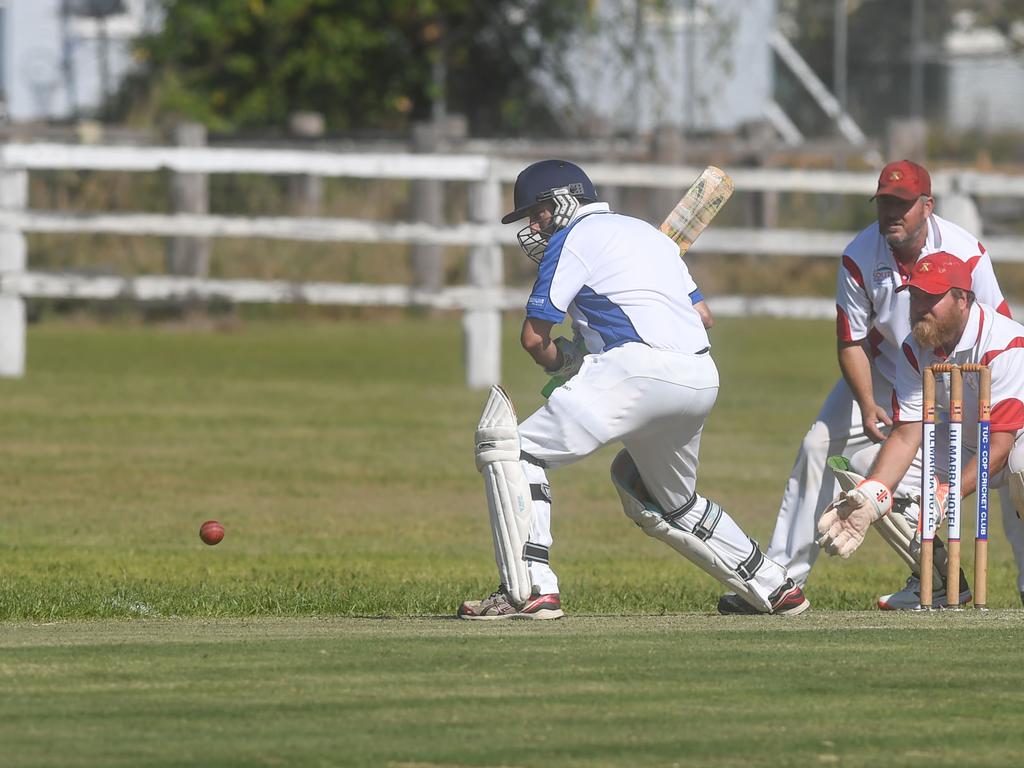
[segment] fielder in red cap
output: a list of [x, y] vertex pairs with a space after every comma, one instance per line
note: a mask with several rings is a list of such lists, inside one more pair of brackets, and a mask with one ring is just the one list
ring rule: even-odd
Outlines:
[[900, 292], [912, 287], [929, 294], [940, 296], [952, 288], [956, 288], [971, 292], [973, 283], [971, 265], [952, 254], [945, 251], [938, 251], [925, 256], [915, 263], [911, 269], [908, 280], [895, 291]]
[[931, 181], [929, 173], [923, 166], [908, 160], [892, 162], [885, 166], [880, 174], [876, 193], [872, 200], [884, 196], [894, 197], [906, 201], [917, 201], [920, 197], [931, 198]]
[[[837, 354], [842, 377], [833, 388], [804, 437], [783, 494], [777, 521], [765, 555], [782, 564], [797, 584], [805, 584], [818, 555], [816, 522], [837, 494], [836, 478], [824, 469], [832, 456], [845, 461], [883, 440], [892, 426], [896, 376], [905, 361], [901, 343], [911, 332], [911, 292], [897, 290], [911, 283], [938, 288], [930, 274], [941, 250], [947, 260], [939, 273], [969, 288], [980, 302], [1008, 316], [1009, 310], [996, 279], [989, 255], [976, 236], [936, 214], [930, 173], [921, 165], [907, 159], [888, 163], [879, 174], [873, 201], [878, 218], [855, 237], [843, 251], [837, 282]], [[881, 609], [916, 608], [919, 571], [909, 545], [916, 527], [918, 504], [898, 490], [893, 503], [900, 514], [886, 515], [876, 528], [912, 571], [905, 587], [878, 598]], [[1019, 563], [1024, 562], [1024, 528], [1014, 513], [1008, 496], [1002, 495], [1003, 521]], [[915, 460], [903, 481], [907, 487], [919, 488], [920, 460]], [[934, 580], [936, 599], [945, 600], [945, 580]], [[960, 603], [970, 599], [970, 591], [964, 583]], [[728, 595], [718, 607], [729, 611]], [[944, 562], [938, 549], [935, 562]], [[1024, 576], [1018, 586], [1024, 591]]]
[[[1000, 490], [1005, 522], [1007, 508], [1024, 514], [1024, 327], [975, 299], [969, 266], [950, 252], [938, 251], [917, 260], [904, 287], [909, 295], [912, 332], [902, 342], [903, 363], [896, 372], [892, 405], [893, 427], [879, 449], [865, 448], [866, 457], [853, 456], [852, 465], [869, 465], [857, 485], [832, 503], [818, 522], [819, 544], [830, 554], [848, 557], [861, 545], [868, 527], [877, 526], [893, 516], [893, 499], [915, 491], [905, 479], [920, 450], [923, 400], [922, 371], [933, 364], [987, 365], [991, 374], [989, 485]], [[963, 453], [959, 470], [962, 496], [966, 497], [977, 490], [978, 389], [970, 378], [963, 387]], [[948, 487], [948, 433], [937, 429], [936, 472], [940, 499]], [[950, 405], [948, 387], [936, 386], [936, 423], [948, 422]], [[961, 591], [971, 596], [961, 571]], [[937, 516], [942, 518], [945, 504], [939, 503]]]

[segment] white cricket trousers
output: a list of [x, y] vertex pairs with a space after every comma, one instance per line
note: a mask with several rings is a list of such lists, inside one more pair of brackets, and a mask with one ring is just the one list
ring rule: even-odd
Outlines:
[[[710, 354], [687, 354], [654, 349], [639, 343], [629, 343], [597, 355], [587, 355], [580, 371], [568, 383], [553, 392], [548, 402], [519, 425], [522, 452], [536, 462], [522, 461], [530, 485], [547, 484], [545, 468], [558, 468], [582, 459], [605, 445], [621, 442], [630, 453], [651, 496], [666, 512], [680, 508], [695, 495], [700, 439], [704, 423], [716, 400], [719, 383], [718, 371]], [[750, 555], [752, 541], [724, 511], [714, 533], [714, 544], [737, 563]], [[550, 502], [535, 499], [530, 541], [548, 548], [552, 542], [550, 527]], [[786, 575], [776, 564], [766, 561], [750, 584], [766, 597], [785, 581]], [[542, 593], [558, 592], [556, 573], [546, 564], [530, 563], [534, 587]]]
[[[816, 527], [820, 515], [839, 491], [833, 473], [825, 469], [828, 456], [842, 455], [852, 459], [857, 453], [874, 445], [864, 432], [860, 410], [845, 380], [840, 378], [827, 397], [814, 422], [804, 437], [785, 488], [774, 531], [765, 554], [787, 569], [789, 576], [799, 585], [805, 585], [820, 550], [816, 543], [818, 536]], [[1004, 528], [1018, 564], [1018, 590], [1024, 590], [1024, 526], [1018, 517], [1009, 497], [1008, 489], [1004, 486], [999, 493]], [[873, 369], [873, 390], [876, 402], [891, 416], [892, 385]], [[898, 492], [916, 493], [920, 486], [920, 454], [902, 480]], [[865, 463], [863, 453], [857, 463]], [[857, 466], [859, 472], [867, 469], [863, 466]]]

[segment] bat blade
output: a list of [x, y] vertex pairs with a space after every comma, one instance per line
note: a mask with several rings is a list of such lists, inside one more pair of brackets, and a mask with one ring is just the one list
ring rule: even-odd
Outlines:
[[691, 186], [669, 214], [661, 225], [660, 230], [678, 244], [681, 255], [685, 254], [703, 231], [730, 198], [735, 188], [733, 181], [726, 172], [715, 166], [708, 166]]

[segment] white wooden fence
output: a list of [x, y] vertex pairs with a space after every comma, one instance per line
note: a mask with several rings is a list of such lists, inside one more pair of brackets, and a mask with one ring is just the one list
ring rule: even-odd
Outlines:
[[[501, 244], [514, 244], [516, 227], [499, 225], [502, 208], [502, 184], [510, 184], [528, 162], [471, 155], [423, 155], [161, 147], [107, 147], [42, 144], [0, 145], [0, 376], [21, 377], [25, 367], [25, 297], [155, 300], [222, 297], [237, 302], [297, 302], [340, 305], [421, 306], [463, 310], [468, 387], [481, 388], [500, 380], [500, 311], [523, 307], [528, 290], [503, 286]], [[153, 172], [301, 174], [382, 179], [432, 179], [470, 183], [468, 223], [456, 226], [319, 218], [247, 217], [183, 214], [76, 213], [28, 210], [28, 173], [43, 169]], [[469, 246], [468, 285], [447, 287], [437, 292], [423, 292], [410, 286], [197, 279], [165, 276], [101, 277], [34, 272], [29, 269], [25, 232], [214, 237], [255, 237], [276, 239]], [[711, 228], [697, 241], [694, 252], [837, 256], [855, 233], [833, 231]], [[872, 195], [877, 174], [822, 171], [729, 169], [740, 191]], [[942, 212], [977, 232], [982, 226], [971, 195], [1024, 197], [1024, 177], [963, 171], [933, 173], [933, 189]], [[701, 168], [586, 163], [586, 169], [597, 184], [684, 190]], [[835, 311], [832, 299], [715, 296], [711, 302], [716, 315], [759, 314], [828, 318]], [[996, 260], [1024, 261], [1024, 238], [985, 238]]]

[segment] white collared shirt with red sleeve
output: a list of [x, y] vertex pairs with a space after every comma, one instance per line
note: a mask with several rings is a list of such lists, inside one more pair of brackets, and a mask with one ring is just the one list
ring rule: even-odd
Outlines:
[[[844, 342], [868, 340], [868, 352], [872, 363], [889, 382], [895, 383], [895, 376], [902, 359], [901, 344], [910, 332], [909, 291], [895, 291], [909, 280], [909, 274], [896, 259], [875, 222], [860, 232], [845, 249], [837, 281], [837, 338]], [[978, 301], [993, 307], [1008, 318], [1010, 310], [996, 280], [990, 257], [978, 239], [955, 224], [932, 214], [928, 221], [928, 234], [919, 258], [936, 251], [946, 251], [972, 265], [973, 290]]]
[[[991, 431], [1017, 433], [1024, 429], [1024, 326], [996, 312], [994, 308], [977, 302], [972, 305], [966, 327], [955, 349], [948, 352], [942, 349], [923, 349], [909, 334], [902, 345], [903, 364], [899, 368], [893, 399], [893, 420], [897, 423], [921, 421], [922, 417], [922, 385], [921, 372], [925, 367], [940, 363], [964, 364], [977, 363], [989, 365], [991, 374]], [[976, 430], [978, 413], [978, 375], [964, 374], [963, 431], [964, 445], [973, 451], [977, 444]], [[949, 404], [949, 391], [946, 383], [936, 383], [936, 422], [948, 422]], [[937, 432], [940, 439], [946, 430], [940, 428]]]

